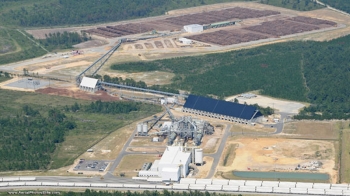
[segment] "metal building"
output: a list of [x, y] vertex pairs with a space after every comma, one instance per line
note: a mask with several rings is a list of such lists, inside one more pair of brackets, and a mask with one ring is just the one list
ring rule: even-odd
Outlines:
[[155, 161], [149, 171], [140, 171], [139, 174], [140, 177], [159, 177], [164, 181], [177, 181], [182, 177], [186, 177], [189, 172], [189, 165], [191, 161], [191, 151], [186, 151], [185, 147], [181, 146], [168, 146], [164, 152], [160, 160], [159, 161]]
[[198, 24], [190, 24], [192, 25], [188, 25], [184, 26], [184, 30], [189, 33], [198, 33], [203, 31], [203, 26]]
[[185, 112], [209, 117], [235, 122], [248, 124], [256, 121], [256, 118], [262, 116], [258, 109], [256, 107], [243, 104], [236, 103], [219, 100], [210, 98], [192, 95], [189, 95], [183, 107], [183, 112]]
[[83, 77], [83, 78], [79, 86], [80, 89], [84, 91], [92, 92], [96, 92], [97, 91], [97, 87], [98, 79], [86, 77]]

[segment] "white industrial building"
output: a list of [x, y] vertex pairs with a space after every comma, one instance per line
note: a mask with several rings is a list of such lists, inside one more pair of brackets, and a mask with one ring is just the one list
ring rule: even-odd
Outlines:
[[185, 38], [179, 38], [179, 41], [184, 44], [188, 44], [186, 45], [192, 44], [192, 40]]
[[154, 162], [149, 170], [141, 170], [138, 175], [141, 177], [158, 177], [162, 179], [162, 181], [178, 181], [182, 177], [186, 177], [189, 172], [189, 165], [191, 162], [191, 158], [199, 160], [194, 162], [202, 162], [203, 158], [203, 152], [199, 150], [197, 156], [192, 158], [192, 154], [191, 150], [186, 151], [186, 147], [180, 146], [168, 146], [164, 152], [160, 160], [153, 161]]
[[92, 92], [96, 92], [98, 90], [97, 87], [98, 79], [86, 77], [83, 77], [83, 78], [79, 86], [80, 89], [84, 91]]
[[203, 31], [203, 26], [198, 24], [190, 24], [192, 25], [188, 25], [184, 26], [184, 30], [189, 33], [198, 33]]

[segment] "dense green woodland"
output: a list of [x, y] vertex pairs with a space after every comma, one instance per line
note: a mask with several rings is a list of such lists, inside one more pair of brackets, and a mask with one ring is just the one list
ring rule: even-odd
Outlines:
[[265, 4], [282, 7], [286, 8], [291, 9], [302, 11], [308, 11], [321, 8], [323, 8], [325, 7], [318, 4], [313, 0], [259, 0], [258, 2]]
[[59, 32], [47, 35], [45, 35], [46, 37], [46, 39], [42, 39], [38, 40], [40, 44], [50, 51], [57, 49], [68, 49], [73, 48], [73, 45], [78, 44], [85, 41], [88, 41], [89, 39], [86, 34], [80, 35], [79, 33], [75, 32], [66, 32], [66, 31], [62, 33]]
[[17, 111], [10, 116], [0, 118], [0, 155], [2, 164], [0, 164], [0, 171], [19, 170], [46, 169], [49, 164], [51, 159], [51, 155], [54, 151], [57, 143], [63, 142], [65, 133], [67, 131], [75, 128], [76, 125], [73, 120], [69, 120], [62, 112], [56, 109], [50, 109], [47, 116], [43, 116], [39, 111], [33, 109], [27, 105], [25, 105], [22, 110]]
[[131, 78], [128, 78], [124, 79], [120, 77], [111, 77], [108, 75], [101, 76], [99, 75], [95, 75], [94, 77], [103, 81], [112, 83], [119, 84], [136, 87], [141, 88], [145, 88], [149, 89], [156, 90], [173, 93], [179, 93], [179, 91], [173, 88], [167, 86], [155, 85], [149, 86], [143, 81], [136, 81]]
[[91, 24], [105, 22], [117, 21], [159, 15], [164, 15], [167, 11], [181, 8], [185, 8], [216, 3], [238, 1], [245, 1], [243, 0], [146, 0], [105, 0], [101, 1], [91, 0], [37, 0], [32, 0], [28, 2], [28, 0], [2, 0], [0, 3], [0, 11], [2, 23], [9, 25], [14, 25], [26, 27], [42, 27], [64, 25], [70, 25]]
[[[153, 191], [133, 192], [129, 191], [125, 192], [116, 191], [114, 192], [100, 191], [96, 191], [87, 189], [86, 191], [82, 193], [72, 192], [68, 192], [63, 194], [63, 196], [142, 196], [192, 196], [235, 196], [235, 194], [226, 194], [211, 192], [212, 193], [206, 192], [193, 191], [187, 192], [177, 192], [165, 190], [161, 191]], [[240, 194], [238, 194], [238, 196], [243, 196]]]
[[[38, 95], [31, 93], [16, 92], [4, 90], [0, 90], [1, 101], [0, 106], [0, 171], [35, 170], [42, 169], [40, 170], [59, 168], [71, 164], [75, 158], [85, 151], [89, 146], [76, 150], [74, 156], [66, 156], [62, 157], [58, 151], [65, 141], [67, 136], [84, 138], [80, 135], [102, 134], [106, 135], [127, 124], [129, 119], [135, 119], [153, 114], [160, 111], [160, 107], [143, 103], [131, 102], [103, 102], [99, 101], [91, 102], [84, 101], [84, 104], [78, 103], [67, 105], [67, 101], [72, 101], [68, 98], [53, 97], [46, 95]], [[89, 143], [97, 141], [85, 140], [82, 145]], [[74, 147], [75, 144], [69, 144]], [[106, 125], [107, 121], [110, 124]]]
[[320, 0], [320, 1], [329, 5], [337, 9], [344, 11], [348, 13], [350, 13], [350, 1], [348, 0]]
[[346, 36], [329, 42], [317, 42], [311, 41], [282, 43], [250, 49], [192, 57], [185, 57], [145, 62], [137, 62], [111, 65], [112, 69], [130, 72], [135, 72], [154, 71], [158, 70], [171, 72], [176, 74], [171, 85], [166, 85], [172, 88], [190, 91], [192, 93], [202, 95], [215, 95], [220, 97], [224, 97], [249, 91], [260, 90], [260, 94], [292, 100], [309, 102], [313, 104], [304, 110], [297, 118], [327, 119], [338, 118], [342, 118], [346, 119], [350, 117], [350, 91], [348, 85], [350, 81], [350, 36]]

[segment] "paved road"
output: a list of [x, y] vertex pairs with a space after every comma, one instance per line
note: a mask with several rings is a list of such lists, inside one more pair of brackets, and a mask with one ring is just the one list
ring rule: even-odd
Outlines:
[[136, 129], [135, 129], [132, 134], [129, 138], [128, 140], [123, 147], [121, 151], [117, 157], [114, 161], [114, 162], [110, 167], [108, 173], [113, 174], [113, 172], [119, 164], [124, 156], [128, 154], [142, 154], [140, 153], [134, 153], [126, 152], [126, 150], [129, 146], [137, 131]]
[[227, 124], [225, 131], [221, 139], [221, 142], [219, 147], [216, 153], [209, 155], [205, 155], [212, 157], [214, 160], [210, 171], [209, 172], [208, 177], [207, 175], [206, 179], [211, 179], [214, 175], [216, 171], [216, 169], [218, 165], [220, 158], [222, 154], [228, 137], [230, 137], [231, 133], [230, 134], [231, 124]]
[[82, 183], [119, 183], [136, 184], [134, 183], [141, 184], [149, 184], [149, 182], [145, 181], [137, 181], [130, 179], [132, 178], [117, 177], [112, 175], [112, 176], [105, 177], [101, 178], [102, 177], [71, 177], [67, 176], [65, 177], [51, 176], [45, 177], [36, 177], [36, 181], [39, 182], [63, 182]]

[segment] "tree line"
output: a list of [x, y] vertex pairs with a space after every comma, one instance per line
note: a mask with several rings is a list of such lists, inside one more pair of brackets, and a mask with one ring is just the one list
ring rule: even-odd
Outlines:
[[[96, 2], [96, 0], [73, 1], [71, 0], [50, 0], [44, 1], [34, 0], [29, 3], [25, 0], [21, 0], [14, 2], [9, 1], [5, 4], [11, 9], [4, 9], [1, 17], [4, 23], [18, 26], [29, 27], [68, 25], [87, 24], [116, 21], [160, 15], [164, 14], [170, 10], [217, 3], [237, 1], [251, 1], [249, 0], [151, 0], [147, 1], [141, 0], [107, 0]], [[22, 2], [26, 4], [26, 6], [22, 6], [17, 2]]]
[[350, 13], [350, 1], [346, 0], [320, 0], [320, 1], [337, 9], [344, 11], [348, 13]]
[[316, 1], [312, 0], [261, 0], [258, 2], [265, 4], [267, 4], [275, 6], [282, 7], [290, 9], [304, 11], [308, 11], [316, 9], [324, 8], [324, 6], [318, 5]]
[[27, 105], [24, 105], [22, 109], [6, 117], [0, 117], [0, 156], [1, 162], [0, 167], [0, 171], [46, 169], [49, 164], [51, 159], [51, 154], [56, 150], [56, 144], [63, 142], [65, 133], [70, 130], [74, 129], [76, 126], [74, 120], [67, 118], [60, 110], [54, 109], [50, 109], [47, 115], [42, 114], [39, 110], [34, 109]]
[[348, 119], [350, 115], [350, 92], [347, 87], [350, 82], [350, 73], [349, 69], [350, 55], [350, 35], [327, 42], [302, 41], [296, 41], [265, 46], [252, 49], [247, 49], [236, 51], [192, 57], [183, 57], [145, 62], [132, 62], [111, 65], [111, 69], [129, 72], [160, 71], [171, 72], [175, 74], [171, 84], [163, 86], [175, 89], [189, 91], [193, 94], [202, 95], [214, 95], [220, 98], [255, 90], [259, 90], [261, 94], [290, 100], [310, 102], [312, 105], [304, 109], [296, 118], [303, 119], [307, 118], [314, 119]]
[[76, 32], [70, 32], [64, 31], [63, 33], [57, 32], [58, 33], [53, 33], [45, 34], [46, 39], [42, 39], [38, 40], [45, 48], [51, 51], [57, 49], [68, 49], [73, 48], [73, 45], [78, 44], [85, 41], [87, 41], [92, 38], [88, 38], [86, 34], [87, 33], [80, 34]]
[[134, 79], [130, 78], [122, 79], [124, 78], [118, 77], [111, 77], [108, 75], [102, 75], [104, 76], [99, 75], [95, 75], [94, 77], [101, 80], [105, 82], [124, 85], [135, 87], [148, 89], [161, 91], [168, 92], [172, 93], [179, 94], [179, 91], [175, 89], [168, 86], [156, 85], [149, 86], [143, 81], [135, 81]]

